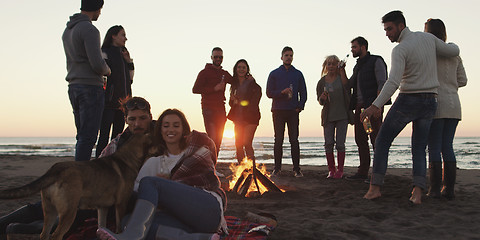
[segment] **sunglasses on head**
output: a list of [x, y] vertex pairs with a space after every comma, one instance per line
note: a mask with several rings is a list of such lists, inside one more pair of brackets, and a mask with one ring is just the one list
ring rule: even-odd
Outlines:
[[130, 101], [125, 104], [125, 108], [128, 110], [136, 110], [134, 109], [145, 110], [147, 107], [147, 103], [146, 103], [142, 101]]

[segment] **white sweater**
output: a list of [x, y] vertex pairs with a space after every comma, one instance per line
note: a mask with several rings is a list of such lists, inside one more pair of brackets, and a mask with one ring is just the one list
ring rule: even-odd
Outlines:
[[459, 57], [448, 58], [444, 57], [437, 57], [437, 72], [440, 85], [438, 89], [438, 104], [436, 114], [434, 118], [446, 118], [461, 119], [461, 106], [459, 97], [458, 92], [458, 88], [461, 87], [466, 86], [467, 82], [467, 77], [463, 66], [462, 59]]
[[437, 75], [437, 66], [436, 59], [437, 55], [449, 57], [454, 57], [459, 55], [459, 50], [458, 46], [452, 43], [446, 43], [429, 33], [421, 32], [411, 32], [407, 26], [402, 31], [398, 40], [399, 44], [392, 50], [392, 62], [389, 77], [379, 95], [372, 104], [380, 108], [388, 101], [398, 88], [400, 88], [400, 93], [436, 93], [439, 86]]

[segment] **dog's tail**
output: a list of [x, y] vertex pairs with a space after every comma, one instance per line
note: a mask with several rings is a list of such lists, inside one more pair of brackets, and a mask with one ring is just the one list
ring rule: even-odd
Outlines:
[[32, 182], [20, 187], [12, 188], [10, 189], [0, 190], [0, 199], [15, 199], [27, 197], [40, 192], [40, 190], [49, 186], [55, 183], [58, 174], [62, 167], [57, 164], [53, 165], [44, 175], [37, 179]]

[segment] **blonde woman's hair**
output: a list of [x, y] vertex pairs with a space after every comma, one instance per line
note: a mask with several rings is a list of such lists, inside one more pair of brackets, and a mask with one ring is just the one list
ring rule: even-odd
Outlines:
[[340, 59], [335, 55], [330, 55], [326, 57], [324, 63], [323, 61], [322, 68], [321, 77], [325, 76], [328, 72], [327, 67], [327, 63], [330, 62], [336, 62], [336, 63], [340, 62]]

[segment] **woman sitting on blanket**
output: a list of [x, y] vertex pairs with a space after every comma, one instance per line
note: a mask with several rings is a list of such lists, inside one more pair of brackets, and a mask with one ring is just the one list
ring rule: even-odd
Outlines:
[[148, 159], [137, 176], [138, 198], [134, 210], [126, 226], [121, 234], [115, 234], [105, 228], [100, 228], [96, 231], [99, 239], [107, 240], [176, 239], [220, 239], [218, 234], [222, 231], [226, 232], [226, 224], [223, 213], [226, 203], [226, 195], [220, 187], [220, 182], [215, 173], [214, 163], [216, 156], [215, 146], [213, 142], [206, 134], [195, 131], [190, 131], [190, 127], [183, 113], [176, 109], [167, 109], [160, 116], [155, 127], [155, 136], [159, 143], [165, 150], [163, 155]]

